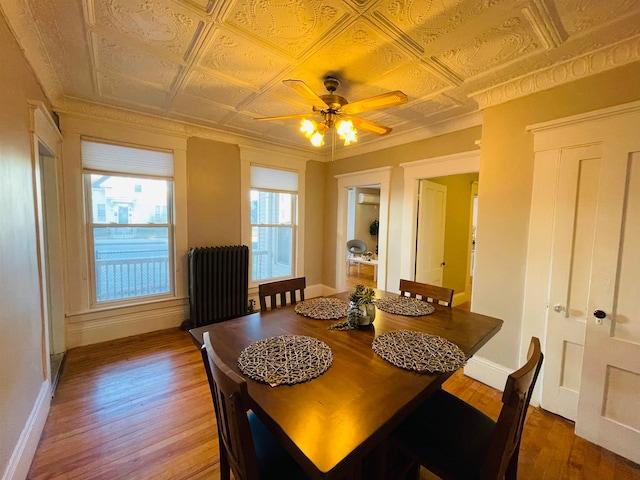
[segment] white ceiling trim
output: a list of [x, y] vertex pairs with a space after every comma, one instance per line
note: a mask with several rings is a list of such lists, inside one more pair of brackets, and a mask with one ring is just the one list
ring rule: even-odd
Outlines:
[[640, 60], [640, 34], [630, 39], [625, 40], [542, 70], [525, 75], [511, 81], [487, 89], [472, 93], [469, 96], [478, 102], [481, 109], [498, 105], [522, 97], [568, 83]]
[[0, 0], [1, 13], [5, 18], [12, 32], [20, 44], [27, 61], [30, 65], [50, 103], [63, 99], [63, 91], [53, 66], [46, 52], [42, 47], [43, 43], [39, 32], [33, 19], [34, 17], [27, 3], [20, 1]]
[[91, 103], [76, 99], [65, 99], [64, 106], [53, 106], [56, 113], [78, 118], [85, 118], [94, 119], [156, 132], [167, 133], [185, 138], [198, 137], [232, 144], [236, 144], [263, 150], [267, 149], [276, 152], [317, 161], [326, 161], [325, 155], [315, 154], [304, 149], [297, 149], [293, 147], [286, 147], [266, 141], [259, 141], [252, 138], [221, 131], [211, 128], [170, 119], [115, 107]]

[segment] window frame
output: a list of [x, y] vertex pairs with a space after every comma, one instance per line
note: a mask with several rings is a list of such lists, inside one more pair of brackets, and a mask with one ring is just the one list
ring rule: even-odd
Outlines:
[[[253, 227], [276, 228], [285, 228], [291, 230], [291, 249], [290, 253], [291, 261], [291, 274], [289, 275], [271, 277], [255, 280], [253, 278], [253, 241], [249, 244], [250, 254], [250, 270], [249, 281], [255, 283], [264, 283], [264, 282], [290, 278], [295, 278], [297, 269], [296, 264], [298, 241], [298, 192], [263, 188], [255, 188], [251, 187], [250, 192], [260, 192], [291, 195], [291, 224], [277, 223], [254, 223], [252, 215], [250, 215], [250, 230], [253, 237]], [[278, 263], [278, 259], [280, 256], [279, 244], [275, 246], [273, 254], [274, 259], [274, 263]]]
[[[297, 218], [295, 256], [293, 260], [293, 271], [291, 277], [277, 277], [283, 279], [304, 276], [305, 236], [305, 187], [306, 163], [308, 159], [303, 157], [246, 145], [240, 145], [241, 169], [241, 235], [242, 243], [251, 249], [252, 238], [251, 233], [251, 210], [250, 206], [251, 176], [251, 166], [255, 166], [273, 169], [289, 170], [297, 173], [298, 180], [297, 199]], [[267, 282], [267, 280], [253, 281], [250, 274], [249, 279], [249, 293], [251, 297], [257, 294], [259, 284]], [[250, 254], [250, 269], [252, 269], [251, 258]]]
[[[82, 168], [83, 199], [85, 210], [85, 226], [86, 252], [89, 274], [89, 308], [94, 309], [117, 306], [133, 306], [150, 302], [175, 298], [177, 288], [176, 267], [176, 247], [174, 211], [175, 207], [175, 192], [174, 179], [169, 177], [122, 172], [100, 170], [88, 168]], [[169, 291], [165, 293], [154, 294], [124, 298], [114, 300], [98, 301], [96, 284], [97, 278], [95, 251], [94, 230], [96, 228], [167, 228], [168, 262], [168, 271]], [[99, 175], [167, 181], [167, 223], [139, 224], [123, 224], [97, 223], [93, 222], [92, 186], [91, 175]]]

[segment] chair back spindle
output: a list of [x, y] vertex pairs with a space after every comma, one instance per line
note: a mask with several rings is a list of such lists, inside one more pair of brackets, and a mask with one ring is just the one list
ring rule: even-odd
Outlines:
[[[259, 285], [259, 299], [261, 312], [266, 312], [269, 308], [274, 309], [278, 307], [277, 301], [279, 297], [281, 307], [287, 306], [287, 293], [289, 293], [290, 300], [290, 304], [295, 305], [299, 301], [305, 300], [304, 291], [306, 287], [306, 277], [299, 277], [291, 279], [267, 283]], [[267, 298], [270, 298], [270, 306], [267, 305]]]
[[400, 279], [400, 287], [401, 295], [416, 298], [420, 297], [422, 300], [450, 307], [452, 306], [452, 302], [454, 290], [449, 288], [402, 279]]

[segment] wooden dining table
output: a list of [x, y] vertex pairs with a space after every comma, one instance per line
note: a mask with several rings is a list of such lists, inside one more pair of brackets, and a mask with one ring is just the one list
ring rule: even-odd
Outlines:
[[[459, 309], [436, 305], [434, 313], [423, 316], [406, 316], [388, 313], [377, 309], [375, 320], [372, 325], [344, 331], [327, 328], [340, 320], [318, 320], [297, 314], [293, 306], [253, 314], [189, 330], [197, 348], [202, 348], [204, 332], [209, 331], [213, 348], [227, 365], [240, 374], [238, 359], [242, 350], [257, 341], [284, 334], [308, 336], [320, 340], [330, 347], [333, 355], [332, 365], [325, 373], [302, 384], [272, 386], [246, 377], [252, 409], [313, 479], [371, 479], [382, 477], [384, 469], [381, 447], [390, 433], [453, 373], [421, 373], [397, 367], [377, 355], [372, 349], [372, 341], [380, 334], [397, 330], [410, 330], [439, 336], [457, 345], [469, 359], [498, 332], [503, 322], [499, 319]], [[399, 295], [376, 290], [377, 298]], [[349, 292], [333, 295], [348, 302]]]

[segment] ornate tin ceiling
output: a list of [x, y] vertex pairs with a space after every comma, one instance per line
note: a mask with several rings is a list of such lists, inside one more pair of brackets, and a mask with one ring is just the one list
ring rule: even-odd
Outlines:
[[640, 59], [640, 1], [634, 0], [119, 0], [0, 0], [2, 9], [53, 104], [62, 110], [89, 109], [95, 104], [119, 107], [288, 146], [313, 149], [298, 131], [299, 120], [259, 122], [253, 118], [310, 112], [312, 108], [296, 93], [282, 84], [283, 79], [302, 79], [318, 94], [324, 94], [323, 79], [329, 74], [340, 78], [341, 86], [336, 93], [352, 102], [399, 88], [410, 97], [406, 105], [360, 114], [365, 118], [394, 128], [385, 138], [362, 132], [358, 144], [376, 148], [428, 136], [452, 127], [479, 124], [479, 109]]

